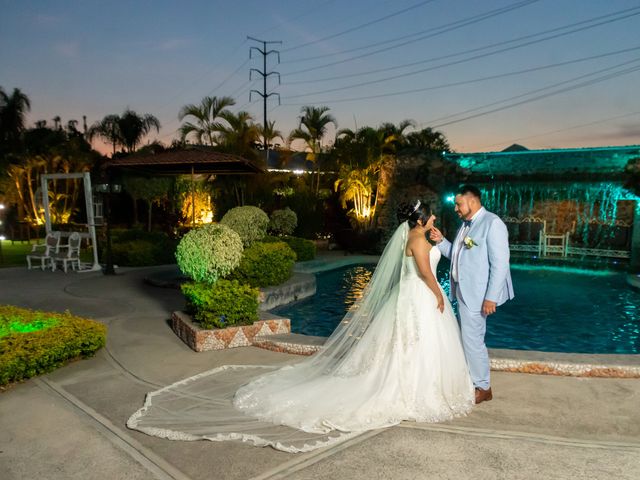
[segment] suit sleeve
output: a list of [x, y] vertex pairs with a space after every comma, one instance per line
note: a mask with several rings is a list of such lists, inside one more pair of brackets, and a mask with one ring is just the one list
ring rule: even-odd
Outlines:
[[505, 224], [501, 220], [497, 219], [492, 222], [487, 237], [487, 246], [489, 261], [489, 280], [485, 299], [490, 301], [497, 302], [499, 298], [500, 294], [506, 283], [509, 270], [509, 259], [510, 255], [509, 251], [508, 232]]
[[451, 259], [451, 251], [452, 245], [444, 236], [442, 241], [436, 245], [437, 247], [440, 251], [446, 258]]

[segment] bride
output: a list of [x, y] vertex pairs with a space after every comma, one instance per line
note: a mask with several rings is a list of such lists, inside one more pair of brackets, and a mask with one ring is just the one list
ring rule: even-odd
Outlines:
[[397, 215], [402, 221], [385, 248], [369, 284], [318, 353], [300, 362], [279, 368], [264, 366], [224, 366], [186, 379], [147, 395], [145, 405], [130, 418], [126, 425], [148, 434], [176, 440], [240, 440], [289, 452], [304, 452], [345, 440], [364, 431], [391, 426], [406, 420], [421, 422], [440, 422], [468, 413], [474, 404], [474, 392], [461, 344], [459, 328], [451, 306], [436, 279], [436, 270], [441, 253], [427, 242], [426, 235], [436, 220], [427, 206], [418, 202], [401, 206]]

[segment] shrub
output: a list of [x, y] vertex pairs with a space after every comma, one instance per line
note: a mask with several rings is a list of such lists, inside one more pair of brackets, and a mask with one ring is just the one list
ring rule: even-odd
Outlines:
[[222, 328], [235, 325], [248, 325], [258, 320], [258, 300], [259, 290], [250, 286], [241, 284], [237, 281], [232, 281], [220, 279], [213, 285], [205, 283], [192, 282], [186, 283], [181, 286], [182, 291], [187, 299], [187, 308], [194, 318], [205, 329]]
[[290, 278], [296, 258], [295, 252], [284, 242], [275, 242], [269, 243], [257, 242], [245, 250], [239, 266], [235, 269], [230, 278], [250, 285], [254, 287], [263, 287], [281, 284]]
[[[122, 266], [146, 266], [168, 264], [175, 262], [175, 253], [177, 241], [170, 239], [164, 232], [150, 232], [134, 229], [130, 230], [116, 229], [112, 229], [112, 259], [114, 264]], [[105, 239], [101, 239], [100, 244], [100, 249], [102, 256], [106, 258], [106, 248]]]
[[215, 283], [218, 278], [228, 275], [240, 262], [243, 249], [241, 240], [238, 234], [227, 226], [219, 224], [208, 224], [190, 231], [182, 238], [177, 248], [176, 257], [180, 270], [187, 276], [198, 282]]
[[313, 260], [316, 255], [316, 245], [313, 241], [299, 237], [291, 236], [276, 237], [274, 236], [268, 236], [262, 241], [267, 242], [285, 242], [296, 254], [297, 261], [304, 261]]
[[298, 221], [296, 213], [288, 207], [284, 209], [273, 211], [270, 218], [269, 231], [277, 235], [291, 235], [295, 230]]
[[70, 359], [92, 356], [96, 351], [104, 346], [106, 341], [106, 327], [98, 322], [74, 316], [67, 312], [63, 314], [28, 310], [11, 306], [0, 306], [0, 385], [29, 378], [58, 368]]
[[228, 211], [221, 220], [220, 223], [229, 227], [235, 231], [239, 235], [245, 248], [253, 243], [260, 240], [265, 237], [269, 222], [269, 218], [266, 213], [257, 207], [251, 206], [235, 207]]

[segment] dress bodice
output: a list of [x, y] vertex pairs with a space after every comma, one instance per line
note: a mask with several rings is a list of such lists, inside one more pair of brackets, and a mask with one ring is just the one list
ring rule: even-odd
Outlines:
[[[414, 257], [405, 255], [404, 260], [403, 268], [403, 272], [404, 276], [410, 275], [414, 275], [420, 277], [419, 271]], [[431, 269], [432, 272], [437, 279], [437, 266], [441, 257], [441, 253], [438, 248], [432, 247], [429, 252], [429, 257]]]

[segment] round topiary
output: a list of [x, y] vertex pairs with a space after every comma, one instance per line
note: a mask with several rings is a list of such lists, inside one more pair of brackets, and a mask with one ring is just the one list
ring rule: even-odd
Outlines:
[[288, 207], [284, 209], [273, 211], [270, 218], [269, 229], [271, 232], [277, 235], [291, 235], [295, 230], [298, 221], [296, 213]]
[[176, 250], [176, 257], [179, 268], [185, 275], [198, 282], [214, 283], [221, 277], [228, 275], [234, 268], [238, 266], [242, 257], [243, 248], [240, 236], [233, 230], [225, 225], [215, 224], [208, 224], [192, 230], [183, 237]]
[[259, 208], [254, 206], [244, 206], [230, 209], [221, 219], [220, 223], [229, 227], [235, 231], [241, 238], [244, 246], [247, 247], [253, 243], [260, 240], [265, 237], [269, 222], [269, 218], [266, 213]]
[[265, 243], [261, 242], [257, 242], [244, 251], [240, 264], [233, 272], [229, 278], [254, 287], [266, 287], [283, 283], [291, 277], [293, 266], [296, 260], [296, 254], [286, 243], [282, 242]]

